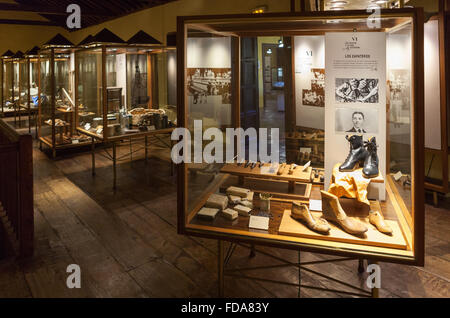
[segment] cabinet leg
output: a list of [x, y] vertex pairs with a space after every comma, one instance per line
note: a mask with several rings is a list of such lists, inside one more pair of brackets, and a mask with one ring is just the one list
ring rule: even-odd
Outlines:
[[438, 207], [438, 194], [437, 192], [433, 192], [433, 203], [435, 207]]
[[252, 258], [254, 258], [256, 256], [255, 249], [255, 245], [252, 244], [250, 249], [250, 253], [249, 257]]
[[218, 240], [218, 296], [221, 298], [225, 297], [224, 296], [224, 242], [220, 240]]
[[358, 273], [363, 273], [365, 270], [364, 265], [364, 261], [363, 259], [359, 259], [358, 262]]
[[117, 174], [116, 167], [117, 163], [116, 156], [116, 144], [117, 143], [113, 142], [113, 187], [114, 191], [116, 188]]
[[148, 136], [145, 136], [145, 163], [149, 162], [148, 161]]
[[94, 177], [96, 173], [95, 162], [95, 140], [96, 139], [92, 138], [91, 150], [92, 164], [92, 174]]
[[298, 266], [299, 264], [298, 271], [298, 298], [301, 298], [301, 270], [300, 266], [301, 262], [301, 253], [302, 252], [298, 251]]

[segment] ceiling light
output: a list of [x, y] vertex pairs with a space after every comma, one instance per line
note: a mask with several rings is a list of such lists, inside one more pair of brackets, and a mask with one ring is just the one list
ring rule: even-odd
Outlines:
[[253, 9], [252, 8], [252, 13], [255, 14], [261, 14], [266, 12], [268, 8], [267, 4], [262, 6], [257, 7]]
[[331, 9], [329, 10], [344, 10], [344, 7], [340, 6], [333, 6], [329, 8]]
[[388, 0], [374, 0], [371, 2], [378, 4], [384, 4], [388, 2]]

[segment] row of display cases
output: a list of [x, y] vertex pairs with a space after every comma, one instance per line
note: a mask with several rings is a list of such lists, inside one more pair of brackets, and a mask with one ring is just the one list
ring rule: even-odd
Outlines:
[[7, 52], [2, 59], [3, 71], [2, 99], [3, 113], [16, 112], [21, 109], [35, 111], [37, 115], [37, 136], [41, 144], [50, 148], [53, 156], [61, 149], [77, 147], [90, 143], [92, 136], [101, 141], [107, 141], [112, 137], [118, 137], [144, 131], [168, 128], [176, 125], [176, 60], [174, 47], [165, 47], [158, 41], [141, 30], [126, 42], [105, 28], [94, 36], [89, 36], [76, 46], [60, 34], [45, 43], [35, 54], [22, 57], [12, 56]]

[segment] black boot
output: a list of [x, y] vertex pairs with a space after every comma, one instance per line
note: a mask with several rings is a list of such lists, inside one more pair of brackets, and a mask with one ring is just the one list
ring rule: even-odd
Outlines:
[[343, 164], [339, 167], [339, 171], [344, 172], [348, 172], [352, 171], [356, 168], [358, 163], [361, 167], [365, 160], [368, 155], [368, 153], [364, 146], [363, 137], [359, 135], [347, 135], [346, 138], [350, 144], [350, 151], [347, 158]]
[[373, 137], [366, 142], [366, 146], [368, 154], [364, 162], [363, 173], [364, 177], [369, 178], [377, 177], [379, 174], [379, 160], [377, 154], [377, 148], [376, 139], [377, 138]]

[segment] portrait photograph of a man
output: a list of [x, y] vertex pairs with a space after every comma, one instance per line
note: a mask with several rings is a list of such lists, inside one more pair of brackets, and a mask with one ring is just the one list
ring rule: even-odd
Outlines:
[[335, 98], [337, 103], [379, 103], [378, 86], [378, 79], [366, 79], [362, 78], [358, 79], [354, 78], [336, 78]]
[[373, 134], [378, 133], [378, 109], [364, 109], [342, 108], [336, 108], [336, 132], [354, 133], [361, 134], [371, 133]]

